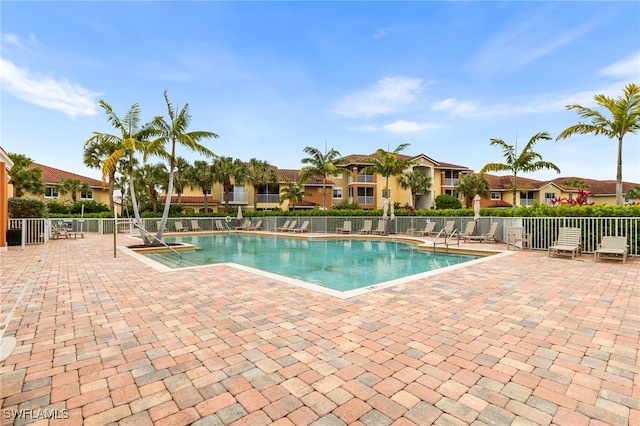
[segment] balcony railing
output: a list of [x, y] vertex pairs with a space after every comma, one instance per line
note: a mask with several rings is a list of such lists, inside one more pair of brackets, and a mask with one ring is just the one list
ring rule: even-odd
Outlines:
[[[246, 203], [247, 201], [247, 197], [246, 193], [230, 193], [229, 196], [229, 202], [238, 204], [241, 203]], [[224, 193], [222, 199], [224, 200]]]
[[279, 201], [279, 195], [277, 194], [258, 194], [257, 198], [257, 202], [260, 203], [278, 203]]
[[359, 174], [355, 176], [355, 178], [350, 176], [348, 180], [348, 184], [349, 182], [350, 184], [354, 182], [361, 183], [375, 183], [375, 179], [374, 175]]
[[458, 184], [459, 180], [458, 178], [445, 178], [444, 181], [444, 186], [454, 186]]

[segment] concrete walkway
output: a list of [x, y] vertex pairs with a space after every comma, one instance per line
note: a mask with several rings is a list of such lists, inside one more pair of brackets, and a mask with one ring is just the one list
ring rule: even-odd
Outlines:
[[[5, 334], [17, 338], [17, 349], [0, 366], [1, 424], [76, 425], [345, 425], [467, 425], [640, 425], [640, 383], [638, 352], [640, 348], [640, 260], [593, 262], [592, 254], [584, 254], [576, 260], [548, 258], [545, 252], [528, 251], [345, 300], [339, 299], [226, 266], [220, 266], [160, 273], [119, 251], [114, 259], [112, 236], [87, 234], [85, 239], [51, 241], [43, 246], [13, 247], [0, 255], [2, 321], [25, 285], [29, 287]], [[119, 236], [119, 245], [132, 243], [127, 237]]]

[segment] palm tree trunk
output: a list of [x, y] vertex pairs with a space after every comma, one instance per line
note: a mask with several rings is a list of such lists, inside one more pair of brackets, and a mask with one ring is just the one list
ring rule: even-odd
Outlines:
[[[132, 204], [134, 212], [134, 215], [136, 222], [140, 228], [144, 229], [140, 215], [137, 203], [134, 186], [133, 170], [131, 168], [129, 174], [129, 178], [130, 192]], [[145, 233], [141, 232], [142, 239], [145, 245], [150, 245], [151, 241]]]
[[166, 225], [169, 213], [173, 189], [173, 182], [174, 176], [173, 165], [171, 165], [171, 169], [169, 175], [169, 181], [167, 191], [167, 196], [166, 198], [161, 221], [160, 226], [157, 232], [156, 237], [159, 241], [161, 239]]
[[622, 144], [623, 140], [621, 136], [618, 139], [618, 153], [617, 162], [616, 185], [616, 204], [620, 206], [624, 204], [623, 194], [622, 179]]

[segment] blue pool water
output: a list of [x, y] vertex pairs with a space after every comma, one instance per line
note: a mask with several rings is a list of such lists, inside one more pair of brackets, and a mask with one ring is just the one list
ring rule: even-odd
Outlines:
[[165, 242], [179, 242], [193, 244], [202, 249], [194, 251], [182, 251], [182, 261], [172, 252], [147, 254], [145, 255], [171, 268], [175, 268], [231, 262], [315, 284], [338, 291], [346, 291], [365, 287], [477, 259], [482, 256], [435, 253], [431, 251], [417, 250], [415, 244], [392, 241], [351, 239], [323, 240], [299, 239], [264, 236], [253, 236], [230, 234], [166, 237]]

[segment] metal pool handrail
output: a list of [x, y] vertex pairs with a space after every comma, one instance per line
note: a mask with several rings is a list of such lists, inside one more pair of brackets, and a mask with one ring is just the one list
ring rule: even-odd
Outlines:
[[142, 232], [149, 236], [153, 239], [159, 242], [164, 246], [173, 252], [177, 255], [178, 255], [179, 259], [182, 260], [182, 256], [180, 253], [164, 242], [156, 237], [137, 223], [136, 222], [132, 222], [133, 226], [138, 229]]

